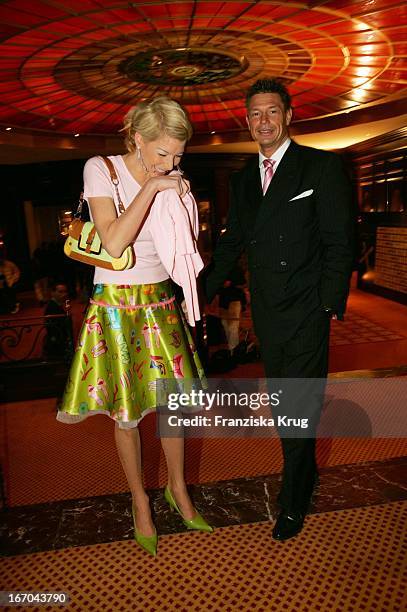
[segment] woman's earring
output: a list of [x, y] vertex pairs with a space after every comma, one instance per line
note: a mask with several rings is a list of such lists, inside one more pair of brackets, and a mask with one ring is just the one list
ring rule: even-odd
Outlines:
[[137, 160], [140, 164], [142, 168], [145, 173], [148, 173], [148, 170], [143, 159], [141, 152], [141, 148], [139, 147], [137, 147]]

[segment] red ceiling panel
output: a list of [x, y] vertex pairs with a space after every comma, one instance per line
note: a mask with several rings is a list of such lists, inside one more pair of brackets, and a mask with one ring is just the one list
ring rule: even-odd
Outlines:
[[191, 2], [176, 2], [168, 5], [168, 11], [170, 15], [175, 16], [186, 16], [191, 17], [193, 12], [194, 4]]
[[288, 25], [280, 22], [274, 23], [275, 22], [269, 23], [265, 22], [262, 26], [261, 33], [268, 33], [279, 36], [282, 35], [293, 36], [297, 37], [298, 34], [301, 34], [301, 30], [297, 26], [293, 25]]
[[15, 110], [12, 106], [0, 105], [0, 121], [4, 121], [8, 123], [12, 123], [14, 125], [20, 125], [24, 126], [28, 125], [32, 117], [29, 113], [23, 113]]
[[0, 6], [0, 22], [4, 24], [16, 25], [17, 23], [21, 28], [24, 27], [29, 28], [39, 24], [44, 23], [44, 18], [40, 16], [26, 13], [9, 7], [4, 4]]
[[368, 91], [357, 89], [348, 92], [345, 96], [345, 98], [352, 101], [367, 103], [377, 100], [380, 96], [379, 92]]
[[110, 10], [108, 14], [110, 18], [112, 24], [131, 23], [135, 23], [139, 22], [143, 20], [143, 15], [138, 11], [136, 7], [129, 9], [118, 9], [118, 8]]
[[364, 66], [378, 68], [382, 68], [386, 66], [388, 61], [387, 57], [356, 56], [349, 62], [349, 67], [357, 67]]
[[[0, 4], [4, 40], [2, 44], [3, 74], [1, 121], [41, 129], [116, 134], [121, 125], [122, 114], [141, 97], [168, 93], [183, 102], [191, 112], [196, 131], [234, 131], [244, 125], [245, 110], [242, 98], [248, 85], [256, 79], [274, 75], [287, 80], [294, 97], [297, 119], [316, 117], [366, 104], [387, 101], [402, 90], [401, 78], [405, 73], [402, 55], [406, 53], [403, 6], [390, 7], [384, 0], [353, 2], [340, 0], [307, 7], [291, 0], [281, 3], [260, 0], [256, 2], [160, 2], [151, 0], [133, 4], [116, 1], [73, 0], [68, 3], [16, 0]], [[173, 53], [163, 57], [164, 67], [159, 69], [153, 64], [164, 49], [174, 49]], [[174, 50], [183, 47], [192, 48], [183, 55]], [[147, 61], [143, 55], [148, 49], [152, 52]]]
[[47, 108], [48, 104], [41, 101], [41, 99], [35, 97], [33, 98], [26, 98], [23, 100], [19, 101], [19, 103], [14, 105], [20, 110], [23, 111], [32, 111], [38, 108], [42, 109], [44, 111], [48, 112]]
[[341, 20], [336, 20], [332, 23], [324, 24], [323, 30], [325, 34], [335, 36], [346, 34], [358, 33], [362, 32], [366, 32], [370, 33], [370, 29], [368, 25], [363, 23], [359, 21]]
[[287, 18], [292, 23], [298, 24], [302, 26], [311, 27], [317, 27], [323, 24], [331, 22], [336, 20], [335, 16], [331, 14], [327, 14], [317, 10], [313, 11], [302, 11]]
[[319, 92], [320, 91], [309, 91], [311, 92], [302, 93], [293, 97], [293, 104], [295, 108], [304, 104], [308, 104], [320, 101], [321, 100], [321, 96]]
[[391, 69], [383, 71], [380, 75], [382, 79], [388, 80], [400, 83], [401, 86], [403, 83], [405, 88], [407, 85], [407, 76], [405, 68], [400, 70], [395, 70]]
[[89, 13], [89, 15], [97, 26], [102, 25], [107, 26], [111, 26], [114, 22], [116, 20], [112, 19], [111, 11], [97, 11], [99, 12], [95, 12]]
[[12, 59], [10, 58], [4, 59], [4, 57], [1, 61], [1, 67], [5, 70], [10, 70], [10, 74], [14, 76], [15, 72], [21, 65], [23, 60], [21, 58], [17, 59]]
[[329, 57], [325, 58], [323, 57], [318, 59], [317, 69], [323, 68], [326, 68], [327, 66], [331, 68], [333, 73], [336, 72], [341, 69], [344, 65], [345, 59], [343, 55], [341, 55], [341, 57], [334, 58], [334, 59]]
[[406, 24], [407, 20], [407, 10], [406, 5], [403, 6], [395, 7], [391, 9], [381, 11], [373, 12], [369, 14], [363, 16], [363, 20], [372, 27], [377, 28], [389, 28], [393, 26], [398, 26], [401, 24]]
[[350, 65], [343, 74], [351, 76], [362, 77], [367, 77], [371, 78], [377, 75], [381, 71], [380, 68], [371, 67], [365, 66], [352, 66]]
[[315, 117], [315, 116], [317, 112], [320, 116], [322, 114], [322, 110], [320, 107], [317, 111], [314, 106], [308, 105], [304, 105], [299, 108], [294, 108], [294, 112], [293, 114], [294, 120], [300, 120], [309, 119]]
[[373, 91], [377, 90], [379, 92], [384, 92], [388, 94], [391, 94], [398, 91], [400, 88], [399, 83], [395, 83], [388, 81], [383, 80], [381, 77], [368, 84], [369, 91]]
[[1, 45], [2, 52], [2, 56], [6, 58], [24, 58], [31, 53], [35, 51], [35, 47], [31, 47], [27, 45], [27, 47], [20, 47], [16, 45], [8, 44]]
[[28, 44], [32, 44], [36, 49], [40, 48], [41, 46], [49, 44], [55, 41], [55, 36], [45, 29], [36, 28], [35, 30], [26, 31], [18, 35], [13, 37], [13, 44], [20, 44], [23, 46]]
[[17, 35], [21, 32], [21, 28], [15, 27], [13, 25], [2, 23], [0, 23], [0, 41], [6, 40], [6, 39]]
[[377, 43], [382, 43], [387, 42], [385, 36], [380, 32], [374, 31], [367, 33], [361, 33], [349, 35], [337, 35], [337, 40], [339, 40], [341, 44], [348, 45], [354, 45], [358, 44], [363, 45], [371, 45]]
[[198, 28], [199, 30], [209, 28], [212, 24], [213, 18], [211, 17], [197, 17], [195, 16], [193, 21], [194, 27]]
[[325, 41], [330, 41], [326, 37], [312, 31], [308, 30], [296, 30], [292, 35], [287, 34], [287, 38], [289, 37], [298, 42], [303, 42], [307, 45], [307, 41], [313, 41], [317, 40], [324, 41], [329, 45], [330, 43]]
[[393, 28], [389, 29], [387, 32], [390, 39], [392, 43], [397, 42], [406, 42], [406, 28], [404, 25], [403, 27]]
[[287, 2], [283, 4], [279, 3], [273, 10], [269, 17], [273, 20], [277, 21], [278, 20], [290, 21], [292, 17], [302, 12], [302, 9], [299, 9], [298, 4], [294, 3]]
[[[59, 6], [65, 5], [67, 15], [82, 13], [86, 13], [92, 11], [99, 11], [101, 7], [100, 2], [93, 0], [64, 0], [64, 2], [59, 2]], [[109, 2], [105, 1], [104, 0], [103, 5], [107, 8]]]
[[2, 84], [3, 86], [4, 87], [0, 88], [0, 92], [6, 91], [5, 92], [7, 93], [7, 97], [8, 103], [12, 106], [21, 101], [25, 101], [27, 97], [26, 91], [24, 90], [15, 91], [11, 91], [9, 87], [6, 86], [9, 84]]
[[348, 45], [348, 49], [351, 55], [351, 56], [363, 54], [374, 56], [391, 57], [391, 49], [389, 44], [379, 44], [377, 43], [373, 44], [367, 43], [365, 44], [356, 45], [350, 44]]
[[219, 131], [224, 131], [225, 129], [229, 130], [233, 130], [239, 128], [239, 127], [235, 120], [226, 117], [220, 121], [216, 120], [210, 120], [210, 124], [212, 128], [212, 130]]
[[389, 1], [393, 4], [395, 3], [391, 0], [344, 0], [333, 0], [324, 5], [327, 8], [344, 11], [352, 16], [356, 14], [364, 14], [372, 12], [372, 10], [378, 10], [387, 8], [389, 5]]
[[163, 3], [151, 4], [151, 5], [139, 7], [140, 13], [145, 17], [153, 19], [167, 17], [169, 16], [169, 13], [167, 5], [164, 1]]
[[[38, 36], [46, 38], [49, 42], [49, 44], [56, 41], [61, 39], [61, 35], [53, 30], [53, 28], [48, 25], [46, 26], [40, 26], [22, 33], [19, 36], [15, 37], [15, 41], [19, 43], [19, 44], [23, 44], [26, 36], [28, 36], [28, 41], [33, 34], [34, 37]], [[14, 43], [14, 39], [12, 39]]]
[[125, 25], [119, 24], [115, 24], [115, 29], [118, 33], [127, 34], [134, 34], [135, 30], [140, 34], [146, 32], [153, 31], [154, 29], [153, 25], [147, 22], [138, 23], [136, 28], [134, 24], [130, 25], [124, 24]]
[[393, 58], [392, 62], [391, 63], [391, 68], [403, 69], [406, 70], [407, 68], [407, 58]]
[[239, 30], [250, 31], [255, 31], [263, 26], [263, 22], [258, 20], [252, 19], [247, 19], [246, 15], [235, 20], [234, 20], [232, 25], [233, 29]]
[[28, 0], [14, 0], [8, 3], [9, 8], [40, 16], [46, 21], [51, 21], [65, 18], [67, 14], [66, 11], [60, 9], [45, 2]]
[[249, 5], [247, 2], [198, 2], [195, 8], [195, 14], [200, 15], [204, 14], [206, 15], [210, 14], [214, 15], [219, 14], [226, 14], [232, 17], [240, 14], [244, 11], [251, 7]]

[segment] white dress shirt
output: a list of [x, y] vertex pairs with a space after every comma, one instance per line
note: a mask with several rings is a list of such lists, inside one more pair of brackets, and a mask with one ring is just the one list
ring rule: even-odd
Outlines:
[[283, 156], [291, 143], [291, 139], [287, 138], [284, 142], [273, 154], [270, 158], [265, 157], [259, 150], [259, 164], [261, 183], [263, 186], [265, 175], [265, 168], [262, 162], [266, 159], [274, 160], [273, 172], [275, 173], [280, 162]]

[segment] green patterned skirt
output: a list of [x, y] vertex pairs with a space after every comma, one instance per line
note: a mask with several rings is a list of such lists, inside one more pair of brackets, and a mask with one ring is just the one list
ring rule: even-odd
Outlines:
[[135, 427], [145, 415], [162, 405], [158, 400], [157, 386], [171, 382], [181, 385], [189, 381], [204, 380], [204, 372], [182, 312], [175, 299], [172, 282], [168, 280], [159, 283], [146, 285], [95, 285], [93, 294], [83, 322], [61, 405], [56, 419], [66, 423], [78, 422], [93, 414], [106, 414], [116, 421], [121, 428]]

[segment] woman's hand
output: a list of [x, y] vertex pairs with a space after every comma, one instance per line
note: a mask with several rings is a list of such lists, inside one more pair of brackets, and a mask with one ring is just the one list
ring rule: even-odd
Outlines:
[[156, 192], [160, 192], [169, 189], [174, 189], [181, 198], [190, 192], [190, 184], [188, 180], [184, 178], [181, 174], [176, 171], [168, 175], [156, 176], [149, 178], [148, 182], [153, 185]]

